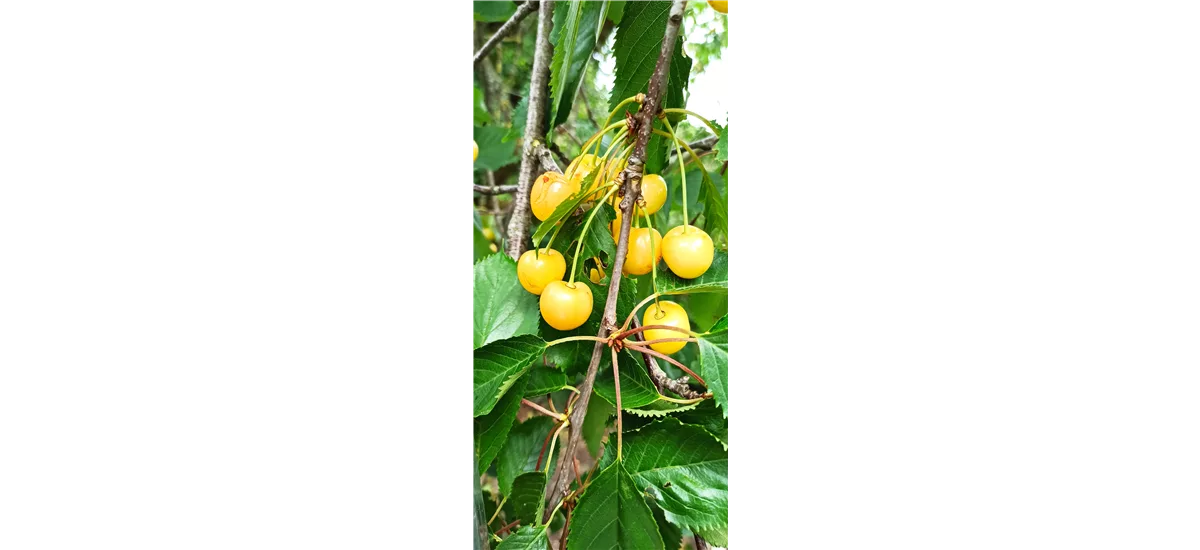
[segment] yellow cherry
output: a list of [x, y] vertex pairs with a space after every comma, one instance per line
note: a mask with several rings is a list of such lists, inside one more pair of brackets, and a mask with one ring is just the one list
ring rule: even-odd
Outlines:
[[498, 252], [498, 248], [496, 244], [495, 243], [491, 243], [489, 244], [489, 248], [494, 254], [494, 252]]
[[728, 1], [709, 0], [708, 3], [713, 9], [723, 14], [727, 14], [727, 7]]
[[492, 228], [484, 228], [482, 231], [483, 236], [490, 241], [495, 241], [495, 234]]
[[589, 277], [592, 282], [599, 285], [606, 275], [603, 269], [603, 265], [598, 257], [592, 259], [596, 263], [596, 267], [590, 268]]
[[590, 316], [593, 305], [593, 296], [590, 288], [582, 282], [570, 283], [559, 280], [548, 283], [540, 295], [539, 306], [542, 317], [549, 325], [558, 330], [563, 331], [572, 330], [584, 324]]
[[714, 251], [713, 243], [709, 235], [701, 229], [694, 226], [682, 225], [671, 229], [662, 240], [663, 257], [671, 271], [680, 277], [687, 279], [693, 279], [705, 273], [712, 263]]
[[[642, 320], [642, 326], [657, 325], [665, 325], [690, 330], [690, 322], [686, 311], [678, 303], [662, 300], [656, 304], [652, 304], [645, 309]], [[646, 341], [668, 338], [684, 338], [688, 337], [687, 333], [664, 329], [649, 329], [644, 331], [644, 337]], [[672, 354], [680, 350], [685, 346], [686, 342], [663, 342], [649, 345], [656, 351], [666, 354]]]
[[523, 253], [520, 257], [517, 264], [517, 273], [520, 284], [529, 292], [536, 295], [540, 295], [548, 283], [555, 281], [561, 281], [565, 273], [566, 266], [564, 257], [558, 252], [553, 249], [543, 248], [538, 251], [530, 250]]
[[[667, 188], [665, 180], [659, 175], [655, 174], [649, 174], [642, 177], [641, 186], [642, 199], [646, 202], [645, 212], [652, 215], [659, 211], [665, 203], [667, 196]], [[642, 214], [643, 208], [638, 205], [638, 215]]]
[[532, 212], [538, 219], [544, 221], [550, 217], [558, 206], [578, 189], [565, 179], [563, 175], [556, 172], [546, 172], [537, 178], [531, 189], [530, 200]]
[[657, 230], [650, 228], [631, 228], [628, 243], [628, 249], [623, 268], [623, 272], [628, 275], [643, 275], [650, 272], [654, 266], [662, 256], [661, 237]]
[[477, 160], [478, 156], [478, 151], [479, 151], [477, 143], [473, 141], [474, 151], [473, 162]]

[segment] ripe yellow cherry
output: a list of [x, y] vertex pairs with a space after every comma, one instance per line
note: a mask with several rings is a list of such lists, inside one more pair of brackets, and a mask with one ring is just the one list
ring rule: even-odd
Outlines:
[[477, 143], [473, 141], [474, 151], [473, 162], [477, 160], [479, 151]]
[[554, 249], [544, 248], [538, 251], [530, 250], [523, 253], [520, 257], [517, 264], [517, 273], [520, 284], [529, 292], [539, 296], [550, 282], [562, 280], [566, 270], [565, 258]]
[[570, 283], [559, 280], [548, 283], [541, 294], [539, 305], [542, 317], [549, 325], [558, 330], [565, 331], [574, 329], [585, 323], [591, 314], [593, 303], [593, 296], [590, 288], [582, 282]]
[[495, 241], [495, 234], [492, 228], [485, 228], [482, 230], [482, 234], [488, 241]]
[[565, 179], [563, 175], [556, 172], [546, 172], [537, 178], [531, 189], [530, 198], [532, 212], [538, 219], [544, 221], [550, 217], [558, 206], [579, 189]]
[[650, 272], [654, 266], [662, 257], [661, 237], [657, 230], [650, 228], [631, 228], [629, 237], [627, 254], [623, 268], [623, 272], [628, 275], [643, 275]]
[[596, 267], [591, 268], [589, 274], [589, 279], [596, 284], [600, 284], [603, 279], [606, 275], [603, 268], [603, 265], [598, 257], [594, 258], [593, 259], [596, 265]]
[[491, 252], [498, 252], [498, 248], [496, 244], [495, 243], [491, 243], [489, 246]]
[[709, 0], [708, 3], [713, 9], [723, 14], [727, 14], [727, 7], [728, 1]]
[[[641, 187], [642, 199], [646, 202], [645, 212], [652, 215], [659, 211], [665, 203], [667, 196], [667, 188], [665, 180], [659, 174], [648, 174], [643, 177], [641, 181]], [[642, 214], [643, 208], [638, 205], [638, 215]]]
[[670, 270], [680, 277], [687, 279], [693, 279], [705, 273], [712, 263], [714, 251], [713, 243], [709, 235], [697, 226], [682, 225], [671, 229], [663, 239], [663, 256]]
[[[657, 325], [665, 325], [690, 330], [690, 322], [686, 311], [678, 303], [662, 300], [656, 304], [652, 304], [645, 309], [642, 320], [642, 326]], [[646, 341], [668, 338], [685, 338], [689, 336], [685, 333], [664, 329], [649, 329], [644, 331], [644, 337]], [[649, 345], [656, 351], [666, 354], [672, 354], [680, 350], [685, 346], [686, 342], [663, 342]]]

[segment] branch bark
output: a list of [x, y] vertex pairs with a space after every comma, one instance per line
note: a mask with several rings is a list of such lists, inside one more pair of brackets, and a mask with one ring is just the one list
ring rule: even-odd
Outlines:
[[475, 54], [473, 62], [474, 66], [478, 66], [483, 58], [503, 40], [507, 36], [516, 31], [523, 19], [535, 10], [538, 6], [538, 2], [530, 0], [521, 4], [516, 11]]
[[536, 170], [542, 163], [534, 155], [539, 136], [544, 135], [548, 93], [549, 65], [553, 54], [549, 36], [553, 26], [554, 0], [542, 0], [539, 7], [538, 26], [533, 65], [521, 163], [514, 203], [513, 213], [508, 226], [508, 239], [505, 252], [516, 261], [528, 246], [531, 211], [529, 197]]
[[490, 186], [474, 184], [474, 191], [481, 194], [486, 195], [506, 194], [515, 192], [517, 189], [517, 185], [512, 185]]
[[[624, 172], [625, 180], [624, 195], [620, 204], [622, 218], [610, 283], [598, 337], [603, 338], [618, 327], [616, 319], [616, 306], [623, 267], [627, 253], [633, 207], [640, 194], [640, 186], [647, 145], [654, 120], [660, 109], [674, 46], [677, 39], [685, 5], [685, 0], [675, 0], [671, 6], [660, 53], [650, 80], [646, 96], [637, 114], [639, 129], [636, 142]], [[546, 497], [548, 501], [544, 521], [548, 522], [559, 503], [566, 495], [570, 480], [569, 466], [582, 436], [583, 424], [605, 343], [596, 342], [584, 381], [579, 386], [580, 394], [569, 417], [570, 429], [568, 443], [563, 446], [557, 468], [547, 486]]]
[[[698, 153], [700, 152], [712, 150], [719, 138], [718, 136], [710, 136], [687, 144], [690, 148]], [[676, 156], [674, 148], [669, 148], [670, 156], [670, 160], [674, 160]]]

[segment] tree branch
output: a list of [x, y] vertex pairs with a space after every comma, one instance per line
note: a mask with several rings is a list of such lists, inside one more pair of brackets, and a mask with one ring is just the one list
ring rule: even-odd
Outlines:
[[515, 192], [517, 189], [517, 185], [505, 185], [492, 187], [483, 185], [474, 184], [473, 187], [475, 192], [485, 195], [507, 194]]
[[536, 41], [520, 170], [518, 178], [518, 188], [514, 197], [514, 207], [508, 228], [508, 238], [505, 252], [516, 261], [528, 246], [531, 213], [530, 200], [530, 190], [538, 168], [541, 163], [534, 155], [539, 136], [543, 136], [546, 117], [549, 73], [549, 66], [553, 54], [549, 36], [553, 26], [554, 0], [542, 0], [539, 9]]
[[[690, 148], [698, 153], [704, 151], [712, 150], [719, 138], [718, 136], [710, 136], [693, 142], [688, 145]], [[673, 161], [676, 156], [674, 148], [669, 148], [670, 152], [670, 157], [669, 161]]]
[[[638, 112], [639, 132], [624, 173], [625, 191], [621, 202], [622, 218], [612, 269], [612, 273], [598, 336], [603, 339], [612, 331], [617, 329], [616, 306], [628, 244], [634, 205], [640, 194], [640, 186], [647, 145], [654, 119], [659, 112], [672, 54], [678, 36], [685, 4], [685, 0], [675, 0], [671, 6], [660, 53], [650, 80], [647, 94]], [[547, 487], [546, 497], [548, 502], [544, 521], [548, 522], [559, 503], [566, 495], [570, 480], [569, 465], [583, 434], [584, 420], [605, 344], [598, 341], [594, 346], [585, 378], [578, 388], [580, 392], [569, 419], [571, 428], [568, 441], [562, 448], [562, 455]]]
[[483, 58], [503, 40], [502, 39], [516, 31], [523, 19], [535, 10], [538, 6], [538, 2], [530, 0], [521, 4], [516, 11], [474, 55], [474, 66], [478, 66]]

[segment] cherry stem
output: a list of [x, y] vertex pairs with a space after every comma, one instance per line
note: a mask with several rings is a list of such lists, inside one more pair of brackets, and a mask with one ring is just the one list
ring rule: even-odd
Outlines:
[[[596, 151], [598, 151], [600, 138], [611, 130], [621, 127], [626, 126], [626, 121], [623, 120], [612, 124], [608, 124], [589, 139], [581, 148], [581, 152], [587, 150], [594, 143], [596, 143]], [[564, 171], [564, 176], [569, 180], [583, 154], [573, 160]]]
[[[656, 309], [658, 306], [658, 294], [656, 280], [658, 257], [656, 253], [656, 248], [653, 239], [651, 239], [651, 256], [653, 260], [652, 269], [652, 295], [655, 296]], [[654, 229], [649, 213], [644, 209], [642, 209], [642, 213], [648, 227], [652, 230]], [[637, 209], [635, 205], [635, 213]], [[661, 240], [659, 245], [661, 248]]]
[[522, 403], [539, 412], [542, 414], [561, 421], [566, 420], [564, 415], [552, 412], [533, 402], [526, 399], [522, 399]]
[[[579, 341], [586, 340], [607, 343], [608, 340], [593, 336], [581, 335], [579, 336], [572, 336], [559, 339], [547, 343], [547, 347], [549, 347], [560, 344], [573, 341]], [[579, 390], [572, 387], [567, 389], [573, 389], [577, 394]]]
[[535, 470], [541, 469], [541, 463], [545, 454], [548, 445], [555, 431], [549, 431], [547, 436], [544, 440], [543, 444], [539, 453], [538, 460], [535, 466]]
[[569, 284], [572, 288], [575, 281], [576, 271], [583, 242], [586, 240], [587, 232], [589, 227], [605, 200], [615, 192], [618, 187], [612, 186], [604, 197], [594, 206], [585, 223], [580, 234], [581, 236], [577, 244], [576, 251], [572, 261], [571, 274]]
[[[632, 102], [638, 101], [638, 96], [636, 95], [625, 99], [618, 104], [609, 114], [605, 121], [605, 126], [608, 126], [612, 119], [616, 114], [619, 111], [625, 106]], [[598, 152], [599, 146], [597, 145], [594, 152]], [[585, 148], [580, 150], [586, 150]]]
[[641, 342], [625, 342], [626, 347], [632, 348], [640, 352], [649, 354], [669, 362], [676, 366], [692, 377], [698, 382], [707, 388], [707, 383], [690, 369], [677, 360], [674, 359], [645, 345]]
[[612, 362], [616, 399], [617, 435], [617, 455], [616, 460], [620, 463], [622, 455], [622, 410], [618, 363], [618, 355], [615, 347], [610, 347], [612, 358]]
[[[680, 162], [679, 167], [682, 191], [682, 206], [685, 231], [686, 232], [689, 220], [687, 208], [687, 198], [688, 196], [686, 184], [686, 172], [684, 163]], [[678, 159], [682, 159], [682, 151], [680, 148], [678, 140], [675, 137], [675, 131], [669, 122], [668, 117], [664, 117], [663, 121], [670, 133], [670, 139], [674, 142]]]
[[678, 327], [667, 325], [645, 325], [618, 334], [611, 337], [615, 339], [624, 339], [632, 335], [648, 330], [666, 330], [678, 332], [689, 335], [693, 337], [698, 337], [699, 335], [689, 330]]
[[661, 110], [664, 114], [681, 113], [689, 115], [699, 119], [708, 126], [718, 138], [722, 133], [710, 120], [692, 111], [681, 108], [669, 108]]
[[[651, 301], [656, 300], [659, 294], [656, 292], [644, 299], [638, 304], [633, 309], [621, 327], [621, 331], [625, 331], [631, 323], [638, 310]], [[617, 337], [622, 338], [632, 333], [623, 333]]]
[[711, 398], [711, 394], [706, 394], [700, 397], [692, 399], [678, 399], [663, 395], [660, 394], [659, 397], [662, 400], [678, 404], [684, 405], [688, 405], [700, 402], [705, 400]]
[[503, 506], [506, 502], [508, 497], [506, 494], [502, 499], [500, 503], [494, 513], [492, 517], [488, 520], [487, 525], [490, 525], [495, 520]]
[[691, 155], [694, 163], [704, 169], [703, 165], [700, 159], [708, 153], [702, 154], [698, 154], [692, 149], [688, 143], [662, 130], [654, 129], [653, 133], [673, 140], [673, 142], [680, 146]]
[[638, 341], [636, 345], [648, 345], [661, 343], [676, 342], [694, 343], [698, 342], [698, 338], [661, 338], [657, 339], [644, 341]]
[[553, 437], [550, 443], [550, 451], [547, 457], [545, 471], [548, 475], [548, 472], [558, 438], [563, 429], [564, 429], [570, 424], [569, 420], [564, 420], [556, 431], [554, 432]]

